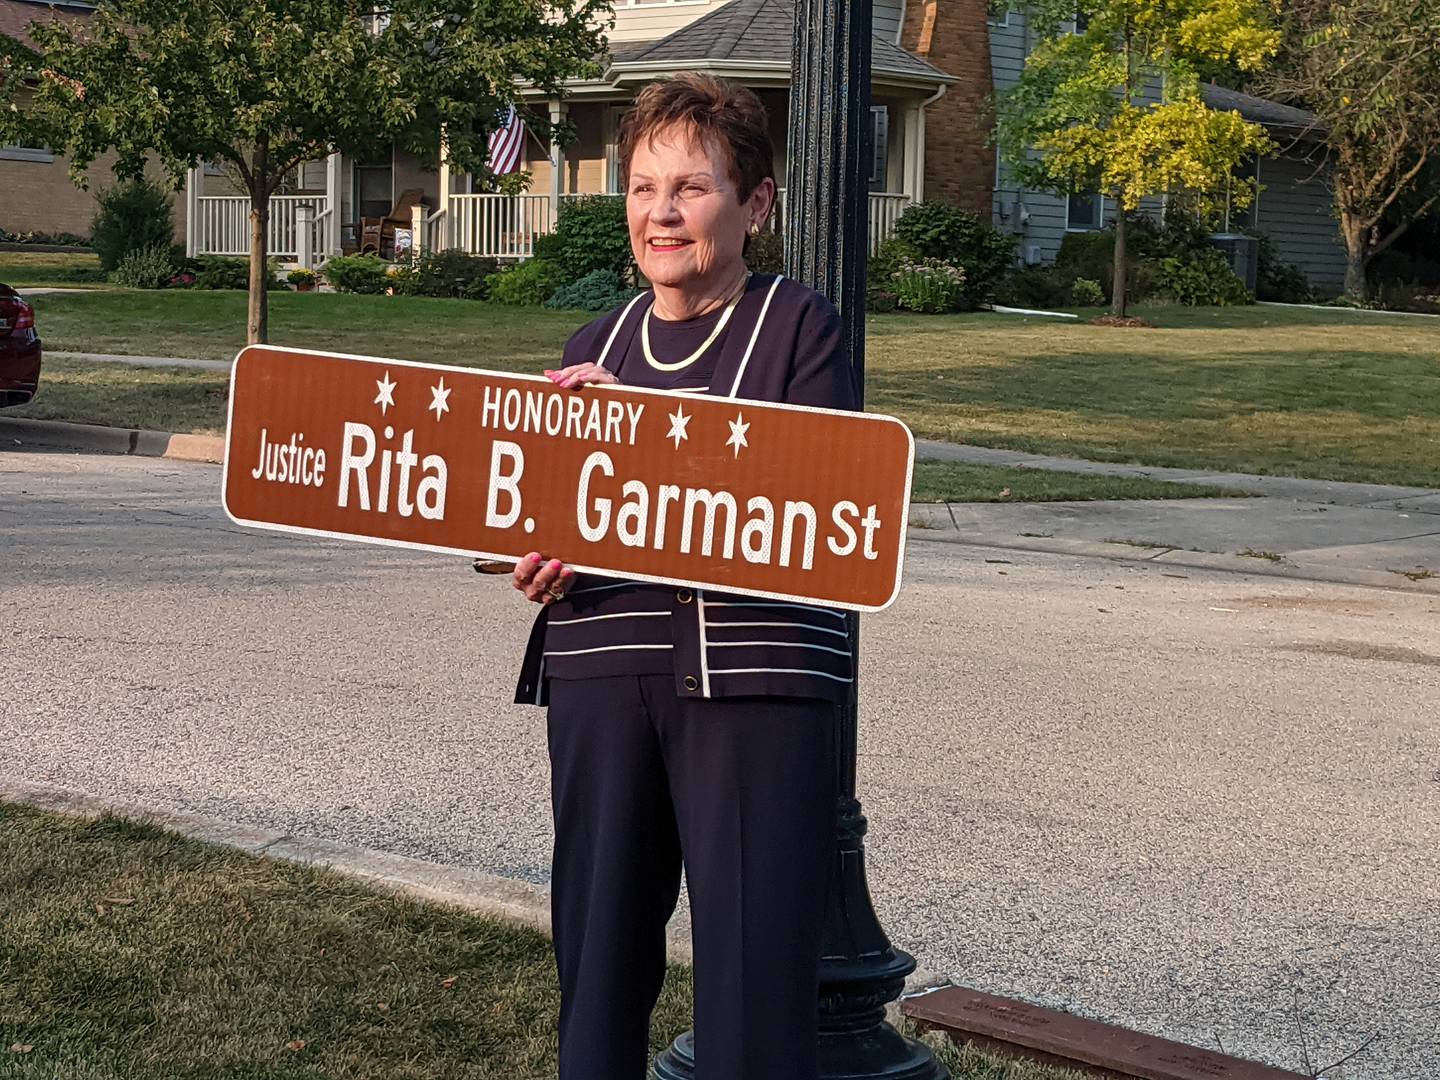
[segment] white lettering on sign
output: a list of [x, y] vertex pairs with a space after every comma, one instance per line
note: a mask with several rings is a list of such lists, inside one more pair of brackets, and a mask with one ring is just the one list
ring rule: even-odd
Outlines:
[[[374, 483], [374, 513], [389, 513], [391, 487], [396, 487], [396, 513], [407, 518], [417, 511], [426, 520], [444, 520], [448, 468], [445, 461], [439, 454], [428, 454], [421, 460], [413, 451], [414, 429], [402, 434], [399, 448], [387, 447], [382, 449]], [[344, 426], [338, 498], [338, 507], [348, 508], [352, 481], [355, 486], [356, 504], [361, 511], [371, 512], [372, 500], [371, 466], [375, 463], [377, 444], [375, 431], [363, 423], [346, 422]], [[412, 494], [413, 469], [418, 463], [422, 474]], [[394, 438], [394, 428], [386, 426], [382, 434], [387, 441]]]
[[487, 386], [482, 393], [481, 426], [512, 432], [518, 432], [634, 446], [639, 422], [645, 410], [644, 403], [606, 399], [597, 391], [586, 393], [577, 392], [568, 397], [552, 391]]
[[262, 427], [260, 434], [258, 463], [250, 472], [253, 479], [315, 487], [322, 487], [325, 468], [325, 450], [304, 446], [304, 433], [293, 433], [288, 443], [271, 443], [268, 439], [268, 429]]
[[[681, 553], [728, 560], [736, 558], [737, 534], [739, 552], [746, 562], [811, 570], [820, 533], [820, 516], [811, 502], [787, 499], [778, 512], [772, 500], [759, 495], [745, 501], [745, 520], [741, 521], [738, 498], [731, 492], [660, 483], [653, 491], [638, 479], [627, 480], [620, 486], [618, 504], [603, 481], [616, 477], [614, 461], [604, 450], [588, 455], [579, 474], [576, 497], [577, 526], [586, 542], [602, 542], [613, 529], [615, 537], [628, 548], [649, 546], [658, 552], [672, 548]], [[822, 538], [830, 552], [841, 557], [854, 553], [861, 542], [855, 521], [864, 532], [864, 559], [875, 559], [874, 533], [882, 526], [872, 503], [862, 520], [857, 503], [842, 499], [830, 511], [830, 521], [836, 531]], [[674, 504], [680, 520], [675, 525], [669, 510]], [[500, 474], [492, 466], [492, 485]]]
[[[486, 510], [485, 525], [492, 528], [510, 528], [519, 520], [522, 506], [519, 483], [524, 471], [524, 457], [522, 448], [515, 443], [496, 439], [492, 445], [491, 464]], [[504, 514], [498, 511], [499, 496], [502, 492], [509, 498], [509, 508]], [[501, 471], [506, 460], [513, 464], [512, 472]]]

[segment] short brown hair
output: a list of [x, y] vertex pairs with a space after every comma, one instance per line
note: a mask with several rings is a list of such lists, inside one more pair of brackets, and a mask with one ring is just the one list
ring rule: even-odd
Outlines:
[[621, 184], [628, 186], [631, 157], [638, 143], [673, 125], [679, 125], [697, 139], [712, 138], [723, 155], [741, 203], [748, 199], [763, 179], [774, 177], [774, 151], [766, 109], [754, 92], [733, 82], [698, 72], [683, 72], [643, 87], [622, 121], [618, 149]]

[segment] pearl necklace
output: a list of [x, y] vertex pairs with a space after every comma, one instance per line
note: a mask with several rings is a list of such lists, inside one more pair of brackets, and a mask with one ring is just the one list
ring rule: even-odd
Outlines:
[[659, 371], [672, 372], [682, 370], [695, 362], [713, 345], [726, 326], [738, 304], [745, 294], [750, 276], [748, 271], [735, 298], [727, 306], [722, 315], [709, 335], [696, 350], [683, 360], [668, 363], [658, 360], [653, 354], [650, 341], [650, 322], [654, 304], [647, 307], [643, 321], [641, 334], [643, 354], [648, 364]]

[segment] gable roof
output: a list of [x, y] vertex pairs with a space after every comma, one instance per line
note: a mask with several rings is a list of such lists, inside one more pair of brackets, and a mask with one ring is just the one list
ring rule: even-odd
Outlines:
[[1308, 111], [1226, 88], [1209, 82], [1201, 87], [1202, 99], [1208, 107], [1216, 110], [1237, 112], [1245, 119], [1271, 128], [1298, 131], [1313, 129], [1316, 125], [1316, 117]]
[[31, 24], [52, 21], [73, 22], [87, 20], [93, 13], [93, 5], [62, 0], [53, 3], [48, 0], [0, 0], [0, 36], [8, 37], [33, 50], [37, 47], [29, 34]]
[[[733, 70], [750, 68], [769, 69], [788, 81], [795, 14], [794, 0], [733, 0], [659, 40], [611, 46], [610, 78], [630, 72], [649, 74], [659, 70], [706, 68]], [[874, 77], [939, 86], [957, 81], [953, 77], [880, 36], [873, 35], [872, 72]]]

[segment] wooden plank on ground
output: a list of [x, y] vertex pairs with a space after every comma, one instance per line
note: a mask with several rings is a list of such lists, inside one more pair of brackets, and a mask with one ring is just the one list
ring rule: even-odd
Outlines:
[[970, 1041], [1003, 1053], [1069, 1067], [1097, 1075], [1142, 1080], [1306, 1080], [1303, 1074], [1292, 1072], [1027, 1003], [956, 985], [902, 1000], [902, 1012], [923, 1028], [945, 1031], [960, 1042]]

